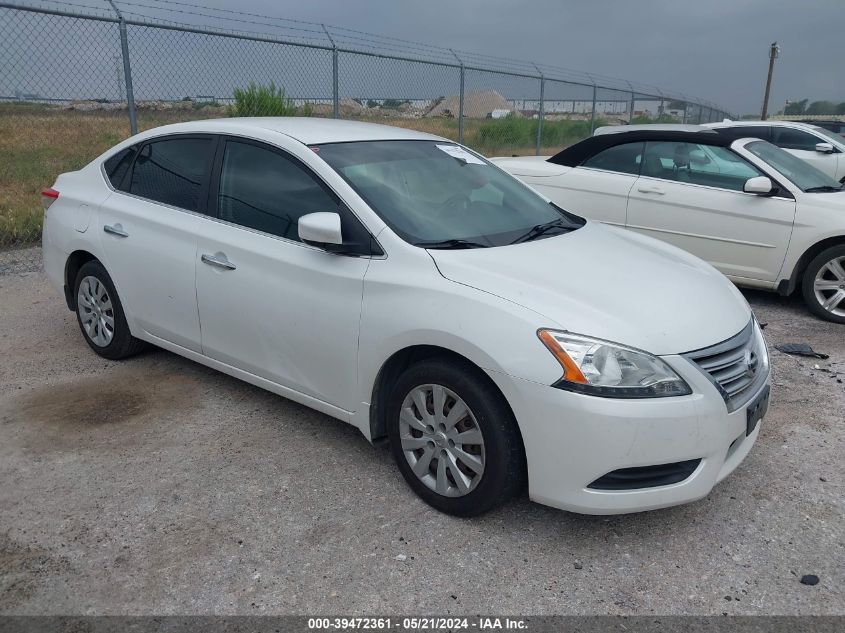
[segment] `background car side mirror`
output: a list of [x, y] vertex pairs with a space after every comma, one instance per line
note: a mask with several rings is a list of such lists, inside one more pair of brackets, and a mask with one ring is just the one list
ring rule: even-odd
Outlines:
[[834, 149], [831, 143], [821, 142], [815, 145], [815, 151], [822, 153], [833, 153]]
[[767, 195], [772, 193], [774, 187], [772, 182], [768, 177], [762, 176], [754, 177], [747, 180], [744, 186], [743, 191], [747, 193], [751, 193], [763, 195]]
[[301, 216], [298, 221], [298, 234], [300, 239], [307, 244], [323, 247], [343, 244], [340, 214], [331, 212], [317, 212]]

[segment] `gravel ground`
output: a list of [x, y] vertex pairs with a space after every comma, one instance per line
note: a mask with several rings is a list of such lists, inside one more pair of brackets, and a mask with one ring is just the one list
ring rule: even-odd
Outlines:
[[[287, 614], [291, 613], [756, 614], [845, 614], [845, 450], [845, 327], [816, 320], [797, 302], [758, 292], [745, 293], [762, 322], [769, 343], [806, 342], [831, 356], [828, 361], [803, 360], [773, 351], [774, 385], [772, 404], [755, 448], [740, 468], [702, 501], [678, 508], [618, 517], [580, 516], [539, 506], [523, 498], [479, 519], [460, 520], [436, 513], [414, 497], [395, 470], [387, 450], [369, 445], [352, 427], [169, 353], [154, 350], [120, 364], [98, 358], [85, 345], [73, 317], [39, 271], [40, 251], [33, 249], [0, 254], [0, 612], [20, 614]], [[816, 586], [800, 584], [805, 573], [820, 577]]]

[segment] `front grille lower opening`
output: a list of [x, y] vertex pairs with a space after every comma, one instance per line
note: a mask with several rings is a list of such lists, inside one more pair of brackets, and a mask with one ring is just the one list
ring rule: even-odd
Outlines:
[[611, 490], [620, 491], [659, 487], [681, 482], [687, 479], [696, 470], [702, 459], [694, 459], [685, 461], [650, 466], [619, 469], [603, 475], [588, 485], [588, 489], [601, 490]]

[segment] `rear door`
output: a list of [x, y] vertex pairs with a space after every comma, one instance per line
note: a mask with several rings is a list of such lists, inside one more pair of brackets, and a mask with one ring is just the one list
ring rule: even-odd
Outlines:
[[340, 212], [344, 238], [364, 229], [338, 198], [304, 162], [278, 147], [235, 137], [224, 137], [215, 170], [209, 203], [218, 219], [203, 226], [196, 255], [196, 291], [202, 327], [202, 353], [212, 358], [349, 412], [355, 409], [358, 339], [364, 276], [370, 260], [366, 257], [330, 253], [299, 241], [298, 219], [311, 212]]
[[105, 265], [114, 282], [128, 315], [138, 327], [152, 335], [194, 351], [200, 351], [200, 329], [196, 302], [195, 281], [196, 237], [205, 218], [205, 201], [216, 139], [209, 135], [174, 135], [154, 139], [142, 145], [118, 187], [105, 201], [98, 214], [98, 229], [106, 261]]
[[839, 162], [842, 158], [842, 154], [836, 147], [832, 153], [818, 152], [815, 148], [817, 143], [829, 143], [830, 141], [820, 135], [816, 135], [808, 131], [795, 128], [773, 126], [772, 142], [812, 165], [832, 178], [839, 180]]
[[605, 149], [586, 160], [582, 164], [559, 176], [540, 179], [528, 179], [532, 186], [563, 209], [604, 223], [625, 226], [629, 192], [636, 181], [640, 170], [644, 143], [636, 142], [619, 145]]
[[795, 212], [795, 201], [790, 197], [766, 196], [744, 193], [743, 187], [748, 178], [763, 175], [759, 170], [728, 148], [711, 145], [670, 141], [666, 142], [647, 142], [645, 150], [643, 172], [632, 189], [628, 206], [628, 228], [673, 244], [707, 261], [728, 276], [761, 281], [774, 281], [781, 267], [791, 235]]

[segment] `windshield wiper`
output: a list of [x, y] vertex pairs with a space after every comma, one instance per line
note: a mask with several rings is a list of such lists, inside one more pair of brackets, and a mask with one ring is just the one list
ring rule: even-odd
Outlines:
[[823, 192], [839, 192], [843, 190], [842, 185], [838, 186], [826, 185], [811, 187], [804, 190], [806, 193]]
[[447, 239], [447, 240], [424, 242], [418, 242], [414, 245], [429, 249], [462, 249], [487, 248], [489, 245], [469, 240], [461, 239]]
[[573, 229], [566, 225], [562, 219], [554, 219], [554, 220], [544, 223], [536, 225], [527, 232], [510, 243], [515, 244], [532, 240], [553, 230], [560, 229], [564, 232], [568, 232]]

